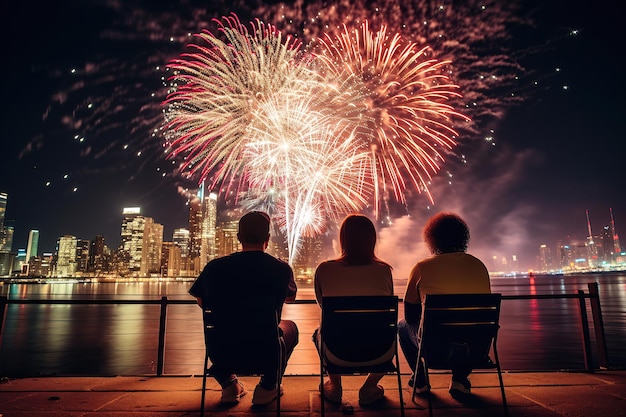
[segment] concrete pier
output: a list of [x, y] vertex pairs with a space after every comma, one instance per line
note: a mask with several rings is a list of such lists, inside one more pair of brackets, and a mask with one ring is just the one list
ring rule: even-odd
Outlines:
[[[199, 415], [201, 376], [125, 376], [121, 377], [46, 377], [3, 380], [0, 386], [0, 417], [121, 417], [125, 416], [144, 417], [178, 417]], [[510, 417], [609, 417], [626, 416], [626, 371], [601, 370], [594, 373], [572, 372], [505, 372], [504, 377]], [[503, 416], [503, 411], [497, 376], [491, 373], [472, 373], [472, 399], [462, 404], [452, 398], [447, 391], [450, 374], [440, 373], [431, 374], [434, 415], [441, 417], [478, 417]], [[327, 416], [342, 416], [352, 412], [355, 416], [372, 417], [399, 416], [399, 399], [394, 376], [386, 376], [382, 381], [385, 391], [385, 398], [375, 405], [365, 408], [358, 405], [358, 390], [364, 376], [344, 377], [344, 404], [340, 406], [327, 403]], [[288, 417], [318, 416], [320, 412], [319, 376], [309, 375], [304, 376], [288, 375], [283, 380], [285, 393], [281, 401], [281, 415]], [[206, 416], [274, 416], [276, 403], [263, 407], [251, 406], [252, 393], [257, 382], [257, 378], [241, 377], [248, 393], [236, 406], [219, 405], [220, 387], [209, 378], [206, 405]], [[403, 393], [407, 416], [428, 416], [427, 399], [421, 397], [416, 405], [410, 399], [410, 389], [407, 385], [408, 375], [403, 375]]]

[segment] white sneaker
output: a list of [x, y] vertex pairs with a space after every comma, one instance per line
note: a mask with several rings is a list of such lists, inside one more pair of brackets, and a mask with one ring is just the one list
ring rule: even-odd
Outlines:
[[324, 384], [320, 386], [320, 390], [325, 399], [331, 402], [338, 404], [342, 402], [342, 386], [336, 386], [328, 379]]
[[244, 388], [243, 384], [236, 380], [226, 387], [222, 389], [221, 403], [227, 404], [231, 403], [238, 403], [243, 396], [248, 392]]
[[[265, 389], [260, 385], [256, 385], [254, 392], [252, 402], [253, 405], [266, 405], [270, 403], [276, 399], [276, 389], [274, 388], [270, 390]], [[284, 389], [281, 383], [280, 388], [280, 395], [282, 396], [284, 393]]]
[[364, 386], [360, 388], [359, 393], [359, 404], [363, 406], [367, 406], [372, 404], [378, 401], [384, 397], [384, 388], [380, 385], [372, 387], [370, 386], [366, 387]]

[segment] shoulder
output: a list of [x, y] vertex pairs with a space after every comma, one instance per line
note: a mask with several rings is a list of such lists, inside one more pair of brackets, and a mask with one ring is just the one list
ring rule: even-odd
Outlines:
[[330, 271], [333, 271], [343, 267], [344, 265], [343, 263], [337, 260], [328, 260], [320, 263], [317, 267], [315, 271], [316, 274], [322, 273]]
[[206, 271], [222, 268], [232, 264], [232, 263], [237, 262], [236, 258], [237, 252], [223, 257], [216, 258], [210, 261], [205, 265], [204, 270], [208, 270]]
[[377, 260], [371, 264], [373, 268], [378, 269], [382, 271], [388, 271], [390, 274], [392, 269], [392, 268], [390, 265], [383, 261]]

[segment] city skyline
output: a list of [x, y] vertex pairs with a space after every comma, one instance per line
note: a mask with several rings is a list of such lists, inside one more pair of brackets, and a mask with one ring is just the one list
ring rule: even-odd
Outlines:
[[[31, 249], [41, 254], [45, 253], [54, 254], [58, 250], [71, 251], [63, 239], [74, 239], [74, 251], [78, 241], [91, 241], [92, 246], [98, 239], [112, 251], [120, 250], [131, 251], [139, 244], [139, 252], [131, 262], [129, 270], [146, 274], [158, 271], [158, 267], [149, 268], [145, 265], [146, 259], [142, 259], [141, 243], [129, 243], [135, 229], [139, 231], [140, 241], [146, 227], [157, 227], [158, 243], [159, 248], [164, 243], [172, 243], [180, 247], [184, 254], [194, 261], [184, 267], [193, 274], [199, 273], [205, 263], [219, 254], [224, 255], [237, 250], [236, 246], [219, 249], [204, 241], [211, 238], [215, 246], [215, 232], [218, 228], [218, 219], [221, 224], [233, 224], [236, 231], [236, 223], [243, 210], [221, 212], [217, 211], [217, 195], [200, 191], [192, 195], [188, 204], [188, 223], [183, 227], [167, 227], [172, 231], [169, 235], [164, 232], [166, 226], [142, 211], [140, 207], [125, 207], [120, 214], [120, 226], [117, 234], [110, 236], [99, 233], [92, 237], [74, 235], [66, 233], [54, 239], [55, 245], [47, 248], [39, 246], [40, 230], [31, 229], [28, 233], [28, 246], [23, 248], [11, 247], [13, 253], [20, 251], [27, 255]], [[564, 233], [557, 241], [538, 244], [534, 258], [525, 259], [516, 253], [494, 255], [485, 250], [469, 251], [483, 260], [491, 272], [526, 272], [536, 270], [559, 270], [563, 265], [557, 258], [566, 256], [557, 254], [565, 247], [582, 248], [573, 250], [571, 256], [588, 263], [576, 267], [582, 269], [589, 267], [601, 267], [601, 263], [592, 260], [591, 249], [587, 249], [591, 237], [591, 245], [602, 246], [603, 234], [612, 237], [611, 245], [623, 254], [624, 250], [619, 239], [619, 228], [615, 226], [615, 220], [610, 207], [608, 219], [596, 228], [592, 227], [589, 210], [585, 214], [588, 234], [583, 236]], [[402, 275], [407, 274], [414, 263], [421, 258], [429, 255], [421, 242], [415, 244], [416, 251], [400, 252], [389, 232], [394, 226], [378, 225], [379, 242], [377, 251], [380, 257], [388, 261]], [[314, 240], [320, 241], [322, 259], [332, 257], [333, 250], [337, 255], [337, 238], [333, 236], [322, 236]], [[285, 258], [284, 248], [275, 247], [273, 253]], [[136, 226], [133, 220], [137, 215], [142, 223]], [[10, 202], [5, 193], [0, 193], [4, 202]], [[625, 260], [616, 253], [614, 259]], [[185, 231], [185, 237], [181, 240], [179, 235]], [[406, 218], [398, 221], [410, 221]], [[569, 264], [574, 264], [573, 257]], [[310, 268], [316, 265], [306, 265]], [[208, 208], [208, 201], [212, 202]]]
[[[456, 70], [463, 100], [476, 122], [471, 132], [463, 132], [455, 149], [429, 184], [435, 203], [414, 191], [407, 192], [405, 205], [385, 199], [385, 209], [378, 220], [383, 250], [391, 262], [404, 265], [422, 255], [421, 228], [427, 218], [436, 211], [456, 211], [464, 217], [472, 229], [470, 252], [502, 257], [515, 254], [521, 259], [535, 259], [540, 244], [554, 242], [570, 235], [582, 240], [587, 236], [585, 212], [589, 210], [594, 233], [605, 224], [612, 207], [618, 231], [626, 218], [626, 198], [623, 189], [621, 116], [624, 110], [621, 67], [612, 59], [623, 50], [617, 12], [612, 7], [565, 1], [486, 2], [470, 15], [468, 29], [457, 14], [479, 3], [444, 1], [381, 2], [381, 14], [397, 3], [406, 8], [405, 20], [382, 14], [391, 31], [407, 27], [406, 37], [419, 26], [418, 16], [409, 14], [424, 3], [434, 12], [439, 4], [446, 17], [437, 23], [450, 30], [447, 45], [461, 45], [457, 50], [437, 50], [437, 41], [425, 35], [437, 57], [458, 63]], [[274, 11], [274, 2], [212, 2], [210, 6], [194, 0], [177, 7], [105, 0], [97, 5], [44, 5], [31, 12], [24, 4], [10, 3], [7, 13], [15, 17], [1, 29], [8, 42], [6, 52], [16, 67], [4, 93], [11, 99], [0, 114], [5, 129], [0, 170], [0, 190], [10, 195], [6, 219], [14, 221], [16, 247], [26, 248], [29, 229], [40, 230], [40, 248], [52, 246], [58, 237], [68, 233], [90, 240], [100, 233], [116, 244], [122, 207], [137, 206], [164, 226], [166, 236], [188, 222], [187, 190], [197, 188], [197, 180], [176, 175], [177, 161], [165, 158], [159, 133], [152, 130], [162, 123], [161, 104], [167, 88], [163, 81], [165, 64], [182, 52], [190, 34], [212, 27], [211, 19], [236, 11], [244, 21], [258, 17], [291, 30]], [[289, 12], [289, 18], [298, 19], [319, 9], [321, 18], [336, 21], [330, 5], [310, 1], [300, 10]], [[370, 15], [375, 24], [376, 10], [358, 10], [346, 19]], [[220, 205], [231, 204], [235, 196], [220, 193]], [[454, 54], [467, 45], [470, 55]], [[363, 212], [373, 218], [373, 210]]]

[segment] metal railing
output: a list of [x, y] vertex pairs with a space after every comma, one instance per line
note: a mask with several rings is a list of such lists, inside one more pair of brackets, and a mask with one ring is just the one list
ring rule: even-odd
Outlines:
[[[599, 366], [602, 370], [609, 367], [608, 353], [597, 282], [588, 283], [588, 294], [581, 290], [574, 294], [540, 294], [518, 295], [503, 295], [502, 300], [561, 299], [577, 299], [579, 308], [580, 320], [581, 340], [583, 351], [585, 370], [593, 373], [592, 347], [586, 299], [590, 300], [590, 306], [594, 328], [595, 340], [598, 353]], [[162, 377], [164, 367], [167, 312], [169, 305], [196, 304], [196, 300], [171, 300], [165, 295], [159, 300], [55, 300], [9, 299], [5, 296], [0, 296], [0, 344], [2, 340], [3, 330], [7, 305], [13, 304], [20, 305], [34, 304], [39, 305], [53, 304], [62, 305], [126, 305], [130, 304], [151, 305], [160, 305], [156, 375]], [[315, 304], [316, 300], [296, 300], [291, 304]]]

